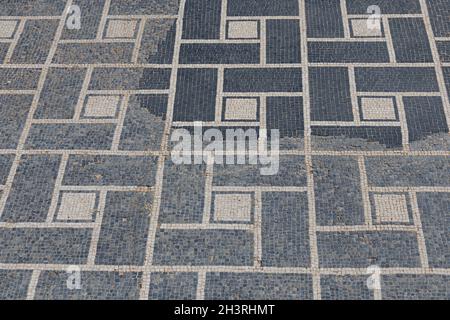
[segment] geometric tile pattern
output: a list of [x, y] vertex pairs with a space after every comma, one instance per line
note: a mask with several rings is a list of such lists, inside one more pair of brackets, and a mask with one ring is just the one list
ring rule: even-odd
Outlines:
[[[101, 0], [42, 0], [30, 6], [19, 6], [13, 1], [2, 1], [0, 16], [0, 299], [450, 299], [449, 215], [450, 211], [450, 64], [449, 59], [450, 25], [442, 12], [448, 12], [450, 0], [275, 0], [179, 0], [153, 1]], [[192, 129], [200, 121], [205, 127], [230, 128], [280, 129], [280, 166], [275, 176], [262, 176], [257, 165], [231, 165], [209, 164], [175, 165], [170, 159], [169, 133], [176, 128]], [[381, 30], [367, 30], [368, 6], [377, 4], [381, 11]], [[380, 266], [381, 290], [367, 288], [367, 266]], [[74, 266], [80, 270], [81, 288], [69, 289], [67, 269]], [[66, 27], [75, 3], [80, 8], [82, 20], [79, 30]]]

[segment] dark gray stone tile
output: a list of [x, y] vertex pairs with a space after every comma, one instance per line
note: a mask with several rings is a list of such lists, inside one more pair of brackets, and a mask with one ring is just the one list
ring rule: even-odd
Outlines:
[[111, 148], [112, 141], [115, 130], [115, 124], [34, 124], [31, 128], [26, 143], [26, 148], [31, 149], [101, 149], [106, 150]]
[[306, 9], [307, 33], [308, 37], [315, 38], [344, 38], [344, 33], [341, 9], [339, 0], [323, 0], [319, 1], [311, 0], [305, 0]]
[[421, 18], [393, 18], [388, 20], [396, 58], [397, 62], [409, 62], [418, 63], [433, 62], [432, 54], [424, 22]]
[[215, 65], [220, 64], [258, 64], [260, 61], [260, 44], [226, 44], [182, 44], [180, 51], [180, 64], [213, 64]]
[[314, 176], [316, 208], [316, 220], [318, 225], [360, 225], [364, 224], [364, 210], [361, 187], [361, 180], [358, 163], [356, 158], [348, 157], [316, 156], [313, 159], [313, 172]]
[[15, 149], [18, 143], [31, 107], [33, 96], [31, 95], [0, 95], [0, 149]]
[[227, 12], [228, 16], [285, 16], [298, 15], [299, 11], [298, 5], [298, 1], [294, 0], [279, 0], [275, 2], [270, 0], [229, 0]]
[[275, 300], [306, 300], [312, 299], [312, 280], [310, 275], [300, 274], [281, 274], [259, 273], [207, 273], [205, 291], [205, 299], [212, 300], [260, 300], [264, 299]]
[[157, 231], [155, 242], [153, 261], [154, 265], [218, 265], [247, 266], [253, 264], [253, 235], [250, 231], [232, 230], [173, 230], [165, 229]]
[[170, 81], [171, 69], [131, 68], [95, 68], [93, 72], [89, 88], [93, 90], [127, 90], [150, 89], [169, 89], [170, 85]]
[[300, 68], [230, 68], [224, 70], [224, 92], [302, 92], [302, 72]]
[[321, 275], [320, 279], [321, 287], [321, 296], [322, 300], [372, 300], [374, 297], [373, 290], [369, 290], [367, 286], [367, 280], [369, 275], [365, 276], [335, 275]]
[[403, 274], [401, 275], [383, 275], [381, 284], [382, 292], [382, 296], [384, 300], [448, 300], [450, 297], [450, 276], [446, 275], [417, 275]]
[[[347, 8], [348, 14], [367, 14], [367, 8], [372, 5], [380, 6], [381, 14], [417, 14], [421, 13], [421, 8], [419, 0], [398, 0], [394, 1], [388, 0], [347, 0]], [[374, 12], [370, 12], [371, 14]]]
[[450, 160], [446, 156], [395, 156], [393, 157], [366, 157], [365, 160], [368, 177], [368, 182], [370, 186], [434, 186], [450, 186]]
[[372, 265], [377, 265], [381, 267], [420, 267], [420, 260], [417, 242], [417, 237], [415, 233], [407, 232], [380, 231], [380, 232], [340, 232], [329, 233], [321, 232], [317, 234], [317, 238], [320, 266], [325, 268], [332, 267], [366, 268]]
[[0, 68], [0, 90], [32, 90], [36, 89], [41, 73], [41, 69], [35, 68]]
[[330, 63], [334, 62], [339, 63], [385, 63], [389, 62], [389, 56], [387, 44], [383, 42], [316, 42], [308, 42], [308, 61], [315, 63]]
[[308, 217], [308, 202], [306, 193], [280, 192], [264, 192], [262, 195], [262, 265], [266, 267], [309, 267], [310, 263], [309, 228]]
[[183, 22], [183, 28], [182, 39], [219, 39], [220, 35], [221, 14], [222, 0], [186, 0]]
[[429, 264], [433, 268], [449, 268], [450, 264], [450, 252], [448, 246], [450, 239], [449, 229], [450, 197], [450, 193], [418, 193], [417, 196], [418, 205], [421, 215], [421, 219], [425, 240]]
[[86, 264], [92, 232], [88, 229], [50, 228], [21, 228], [10, 229], [0, 228], [0, 263], [29, 263], [52, 264]]
[[90, 64], [97, 63], [95, 64], [110, 63], [130, 63], [133, 54], [134, 44], [130, 43], [62, 43], [64, 44], [59, 44], [53, 59], [53, 63], [68, 64]]
[[439, 92], [439, 89], [434, 68], [408, 67], [392, 67], [388, 68], [370, 67], [355, 67], [355, 78], [357, 91], [364, 92]]
[[344, 67], [314, 67], [309, 69], [309, 74], [311, 114], [311, 120], [316, 121], [353, 121], [353, 116], [350, 90], [348, 69]]
[[147, 237], [152, 204], [152, 195], [148, 193], [126, 192], [108, 192], [105, 209], [103, 216], [99, 240], [97, 247], [96, 263], [104, 265], [143, 265], [145, 257]]
[[172, 272], [170, 273], [151, 273], [150, 282], [149, 299], [154, 300], [196, 300], [197, 277], [197, 273], [184, 273]]
[[217, 83], [217, 69], [182, 69], [184, 68], [178, 70], [177, 88], [176, 93], [173, 118], [174, 121], [214, 121], [215, 111]]
[[35, 299], [40, 300], [135, 300], [139, 299], [139, 294], [142, 277], [141, 273], [133, 272], [128, 272], [124, 273], [118, 272], [105, 272], [97, 271], [81, 272], [80, 278], [81, 282], [81, 289], [69, 289], [67, 286], [67, 280], [71, 274], [60, 271], [43, 271], [39, 278], [35, 293]]
[[0, 300], [25, 300], [27, 296], [27, 292], [29, 283], [31, 276], [32, 270], [0, 270]]
[[156, 157], [136, 156], [105, 156], [101, 155], [93, 156], [71, 155], [69, 159], [63, 181], [63, 185], [78, 185], [82, 186], [97, 185], [139, 186], [153, 186], [155, 182], [156, 168], [157, 161]]
[[286, 19], [282, 20], [274, 20], [270, 19], [266, 21], [266, 63], [301, 63], [300, 36], [300, 31], [299, 20], [290, 20]]
[[15, 176], [1, 219], [4, 222], [45, 222], [50, 205], [55, 182], [60, 164], [60, 156], [44, 155], [23, 155]]

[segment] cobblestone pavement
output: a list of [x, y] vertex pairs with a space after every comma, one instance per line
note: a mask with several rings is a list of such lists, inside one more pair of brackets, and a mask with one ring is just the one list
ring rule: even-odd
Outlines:
[[[0, 299], [450, 299], [450, 102], [450, 0], [4, 0], [0, 0]], [[170, 133], [179, 128], [191, 130], [200, 124], [205, 128], [280, 129], [280, 169], [274, 176], [262, 176], [259, 165], [222, 165], [213, 162], [175, 165], [170, 156]], [[381, 28], [369, 28], [368, 20], [381, 22]]]

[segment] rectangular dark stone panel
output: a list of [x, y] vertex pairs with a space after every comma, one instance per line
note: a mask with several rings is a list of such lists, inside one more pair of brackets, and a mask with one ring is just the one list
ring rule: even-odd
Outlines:
[[0, 43], [0, 63], [3, 63], [10, 45], [11, 44], [5, 43]]
[[120, 150], [127, 150], [144, 151], [151, 150], [153, 151], [160, 150], [162, 139], [164, 132], [168, 99], [168, 95], [132, 95], [129, 100], [126, 114], [122, 130], [119, 147]]
[[371, 6], [378, 6], [380, 9], [380, 14], [421, 14], [420, 0], [394, 0], [396, 1], [388, 0], [347, 0], [347, 10], [348, 14], [375, 14], [372, 11], [368, 12], [368, 8]]
[[113, 0], [110, 7], [109, 14], [112, 15], [174, 15], [178, 14], [179, 0], [166, 0], [162, 1], [158, 0]]
[[450, 62], [450, 41], [436, 41], [436, 43], [439, 55], [441, 62]]
[[163, 190], [161, 196], [161, 206], [159, 220], [162, 223], [201, 223], [203, 218], [204, 199], [205, 193], [206, 167], [204, 164], [200, 165], [176, 165], [169, 159], [165, 164], [163, 183]]
[[302, 92], [302, 70], [299, 68], [232, 68], [224, 70], [224, 92]]
[[198, 279], [198, 273], [189, 273], [173, 272], [161, 273], [151, 273], [150, 280], [149, 300], [195, 300], [197, 296], [196, 294]]
[[394, 157], [366, 157], [365, 160], [369, 186], [387, 187], [394, 186], [402, 186], [406, 187], [417, 186], [425, 186], [446, 187], [450, 186], [450, 160], [446, 156], [396, 156]]
[[170, 85], [171, 69], [161, 68], [156, 69], [150, 68], [95, 68], [92, 74], [91, 81], [89, 85], [89, 89], [96, 90], [127, 90], [150, 89], [169, 89]]
[[26, 149], [61, 149], [106, 150], [111, 148], [113, 138], [115, 130], [115, 124], [35, 124], [31, 126], [25, 146]]
[[222, 5], [222, 0], [186, 0], [183, 21], [183, 39], [219, 39], [220, 37], [221, 11]]
[[371, 265], [377, 265], [381, 267], [421, 267], [416, 233], [412, 232], [376, 231], [378, 232], [318, 232], [317, 239], [320, 267], [327, 268], [366, 268]]
[[130, 63], [133, 53], [134, 47], [134, 43], [62, 43], [64, 44], [59, 44], [53, 59], [53, 63], [68, 64], [94, 64], [111, 63]]
[[28, 287], [31, 278], [32, 270], [0, 270], [0, 300], [25, 300], [27, 296]]
[[365, 223], [363, 201], [361, 187], [361, 180], [357, 158], [347, 157], [316, 156], [313, 159], [314, 191], [315, 191], [316, 219], [318, 225], [361, 225]]
[[271, 137], [271, 129], [279, 130], [280, 140], [280, 147], [288, 149], [291, 148], [300, 148], [304, 137], [304, 120], [303, 101], [302, 97], [267, 97], [266, 104], [266, 125], [268, 132], [268, 137]]
[[261, 229], [262, 239], [262, 265], [269, 267], [308, 267], [310, 264], [310, 257], [308, 211], [307, 193], [276, 192], [264, 192], [262, 195], [262, 225]]
[[74, 229], [66, 228], [0, 228], [0, 263], [28, 263], [39, 264], [85, 264], [88, 256], [92, 232], [90, 229], [84, 229], [78, 228]]
[[298, 1], [296, 0], [279, 0], [275, 1], [271, 0], [228, 0], [228, 4], [227, 15], [230, 16], [295, 16], [299, 14]]
[[448, 18], [450, 15], [450, 0], [429, 0], [426, 1], [428, 8], [429, 15], [433, 31], [435, 37], [450, 37], [450, 19]]
[[37, 88], [38, 83], [40, 76], [42, 70], [37, 68], [0, 68], [0, 90], [32, 90]]
[[321, 298], [324, 300], [373, 300], [375, 291], [368, 289], [367, 282], [368, 276], [364, 275], [321, 275], [320, 279], [321, 289]]
[[82, 271], [80, 275], [81, 281], [81, 289], [70, 289], [67, 285], [68, 277], [72, 274], [65, 271], [42, 271], [37, 284], [35, 294], [35, 299], [40, 300], [135, 300], [139, 299], [140, 286], [142, 285], [142, 274], [137, 272], [124, 272]]
[[445, 115], [444, 108], [441, 97], [403, 97], [404, 106], [408, 128], [409, 138], [409, 142], [420, 140], [437, 133], [448, 133], [448, 127]]
[[308, 42], [308, 61], [315, 63], [333, 63], [331, 62], [340, 63], [380, 63], [389, 62], [389, 55], [386, 42], [315, 42]]
[[313, 67], [309, 69], [309, 75], [311, 102], [311, 120], [316, 121], [353, 121], [353, 112], [350, 91], [348, 68], [344, 67]]
[[0, 185], [4, 185], [6, 183], [9, 173], [9, 171], [13, 163], [15, 156], [14, 154], [0, 154]]
[[253, 265], [253, 233], [248, 231], [234, 230], [177, 230], [165, 229], [157, 231], [156, 235], [153, 260], [153, 265], [211, 265], [246, 266]]
[[254, 273], [207, 273], [205, 289], [205, 299], [210, 300], [303, 300], [308, 300], [313, 299], [312, 279], [310, 274]]
[[105, 2], [105, 0], [98, 0], [94, 1], [90, 0], [77, 0], [76, 3], [80, 8], [81, 12], [81, 29], [74, 29], [64, 28], [60, 39], [95, 39], [98, 31]]
[[307, 36], [313, 38], [344, 38], [344, 33], [343, 23], [340, 0], [305, 0], [307, 29]]
[[221, 165], [217, 164], [214, 167], [213, 185], [218, 186], [295, 186], [302, 187], [306, 186], [306, 168], [304, 156], [290, 155], [280, 155], [278, 162], [278, 171], [273, 175], [261, 175], [261, 168], [268, 168], [269, 165], [234, 164], [225, 164]]
[[99, 241], [97, 247], [96, 264], [109, 265], [143, 265], [145, 257], [148, 229], [152, 204], [152, 195], [148, 193], [126, 192], [108, 192], [101, 227]]
[[0, 149], [14, 149], [16, 148], [25, 125], [31, 106], [33, 99], [33, 95], [0, 95]]
[[444, 81], [447, 89], [449, 100], [450, 98], [450, 67], [444, 67], [442, 68], [444, 79]]
[[75, 111], [80, 93], [84, 80], [86, 72], [86, 69], [82, 68], [78, 69], [68, 68], [50, 68], [48, 72], [42, 92], [39, 100], [37, 109], [34, 115], [34, 118], [39, 119], [72, 119]]
[[397, 62], [402, 62], [406, 63], [411, 62], [415, 63], [424, 62], [433, 62], [433, 58], [425, 25], [422, 18], [391, 18], [389, 21], [389, 26], [392, 38], [396, 58]]
[[139, 51], [138, 62], [140, 63], [163, 64], [171, 64], [173, 59], [175, 39], [176, 35], [176, 19], [148, 19], [145, 24], [141, 44]]
[[210, 44], [206, 43], [204, 44], [182, 44], [180, 51], [180, 58], [179, 62], [182, 64], [259, 64], [260, 60], [260, 44]]
[[355, 67], [355, 78], [357, 91], [364, 92], [439, 92], [439, 88], [434, 68], [424, 67]]
[[421, 216], [422, 227], [424, 235], [429, 264], [433, 268], [450, 268], [450, 252], [447, 245], [450, 243], [449, 223], [450, 203], [450, 193], [417, 193], [417, 199], [418, 205]]
[[93, 185], [102, 186], [106, 185], [129, 186], [153, 186], [155, 182], [157, 157], [135, 156], [105, 156], [101, 155], [95, 156], [71, 155], [69, 159], [63, 181], [63, 185], [75, 185], [86, 186]]
[[60, 163], [60, 156], [48, 155], [23, 155], [14, 178], [11, 190], [7, 199], [3, 213], [1, 217], [1, 221], [6, 222], [45, 222], [51, 202], [54, 187]]
[[400, 126], [397, 127], [391, 126], [384, 127], [378, 126], [371, 127], [367, 126], [312, 126], [312, 141], [314, 148], [321, 150], [333, 150], [337, 151], [348, 150], [365, 150], [369, 151], [384, 150], [387, 148], [402, 148], [402, 132]]
[[301, 63], [300, 37], [300, 31], [299, 20], [290, 20], [286, 19], [282, 20], [274, 20], [270, 19], [266, 21], [266, 62], [275, 64], [280, 63]]
[[422, 274], [424, 275], [410, 274], [382, 275], [381, 278], [381, 287], [383, 300], [448, 300], [450, 296], [450, 276], [446, 275]]
[[1, 15], [6, 16], [57, 16], [62, 15], [66, 4], [65, 0], [22, 0], [20, 1], [2, 1], [2, 11]]
[[[27, 20], [24, 29], [14, 50], [11, 58], [10, 63], [23, 64], [41, 64], [45, 63], [59, 23], [59, 20]], [[24, 15], [22, 13], [18, 15]]]
[[214, 121], [215, 117], [216, 91], [217, 89], [217, 69], [194, 69], [190, 68], [186, 69], [180, 68], [178, 72], [177, 88], [176, 92], [173, 119], [175, 121]]

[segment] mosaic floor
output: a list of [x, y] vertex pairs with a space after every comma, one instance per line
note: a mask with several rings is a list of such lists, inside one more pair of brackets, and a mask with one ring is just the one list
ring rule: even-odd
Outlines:
[[[0, 299], [450, 299], [450, 132], [450, 0], [0, 0]], [[171, 158], [170, 134], [177, 128], [192, 129], [200, 124], [205, 128], [277, 129], [280, 133], [279, 171], [273, 176], [262, 175], [257, 165], [203, 163], [175, 165]], [[380, 22], [381, 28], [369, 28], [368, 19]]]

